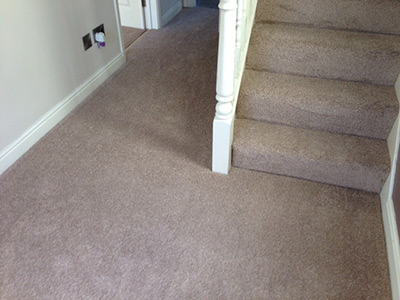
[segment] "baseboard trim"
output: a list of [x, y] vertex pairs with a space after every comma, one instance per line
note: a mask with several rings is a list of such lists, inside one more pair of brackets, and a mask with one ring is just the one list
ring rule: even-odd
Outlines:
[[165, 26], [168, 23], [182, 10], [182, 3], [183, 2], [179, 1], [172, 7], [162, 16], [161, 23], [161, 27]]
[[125, 63], [126, 57], [124, 53], [122, 53], [93, 75], [80, 86], [42, 117], [13, 143], [0, 152], [0, 175], [5, 171], [13, 164], [37, 142], [77, 106], [109, 77]]
[[[391, 131], [388, 141], [388, 146], [391, 158], [391, 172], [384, 186], [380, 195], [382, 210], [382, 215], [384, 227], [386, 242], [390, 275], [391, 281], [392, 295], [393, 299], [400, 299], [400, 253], [399, 230], [397, 226], [396, 217], [393, 200], [393, 193], [396, 170], [397, 161], [399, 157], [400, 129], [399, 117], [398, 117]], [[400, 103], [400, 75], [396, 82], [395, 87], [397, 96]]]
[[395, 214], [392, 197], [388, 198], [389, 194], [390, 176], [381, 194], [382, 213], [385, 235], [388, 258], [389, 267], [391, 283], [392, 295], [392, 299], [400, 299], [400, 255], [399, 238], [398, 231]]

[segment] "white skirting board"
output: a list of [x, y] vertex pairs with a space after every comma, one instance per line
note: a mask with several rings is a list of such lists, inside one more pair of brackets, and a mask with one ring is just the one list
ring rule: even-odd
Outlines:
[[77, 106], [98, 87], [125, 63], [126, 57], [124, 53], [121, 53], [108, 64], [93, 75], [80, 86], [64, 99], [56, 106], [49, 111], [32, 126], [19, 138], [0, 153], [0, 175], [6, 170], [38, 141]]
[[392, 292], [392, 299], [400, 299], [400, 252], [398, 231], [395, 214], [393, 202], [392, 198], [388, 199], [388, 194], [390, 182], [389, 177], [381, 194], [382, 213], [385, 235], [390, 275]]
[[[400, 253], [399, 232], [397, 226], [393, 200], [393, 193], [395, 176], [397, 160], [399, 159], [400, 126], [399, 117], [398, 117], [395, 123], [388, 139], [388, 145], [391, 158], [391, 164], [392, 166], [390, 175], [385, 184], [380, 195], [381, 199], [382, 211], [386, 242], [392, 291], [392, 295], [393, 299], [400, 299]], [[400, 102], [400, 76], [396, 83], [396, 92]]]

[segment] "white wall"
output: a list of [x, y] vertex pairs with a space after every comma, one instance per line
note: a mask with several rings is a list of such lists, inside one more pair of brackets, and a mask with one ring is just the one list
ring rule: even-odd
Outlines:
[[[26, 136], [48, 112], [85, 89], [89, 79], [93, 81], [95, 75], [119, 56], [124, 58], [123, 48], [121, 48], [119, 29], [116, 13], [114, 0], [13, 0], [0, 1], [0, 159], [0, 174], [6, 168], [5, 155], [20, 143], [22, 137]], [[98, 49], [95, 45], [85, 52], [83, 48], [82, 37], [103, 22], [105, 26], [107, 45], [105, 49]], [[100, 81], [105, 81], [104, 75]], [[101, 83], [97, 79], [97, 85]]]
[[177, 2], [181, 2], [181, 0], [161, 0], [160, 2], [161, 10], [161, 14], [163, 15], [168, 12], [169, 8], [170, 10]]
[[181, 11], [183, 4], [182, 0], [159, 0], [160, 6], [161, 26], [162, 27], [172, 20], [177, 14]]

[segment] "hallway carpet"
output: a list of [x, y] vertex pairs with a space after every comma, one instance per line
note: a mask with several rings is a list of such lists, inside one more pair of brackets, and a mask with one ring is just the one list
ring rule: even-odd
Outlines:
[[122, 34], [125, 48], [127, 48], [143, 34], [146, 31], [142, 29], [127, 27], [123, 26], [121, 27], [122, 31]]
[[0, 178], [0, 299], [108, 299], [354, 299], [390, 299], [390, 285], [379, 198], [377, 194], [263, 173], [233, 168], [228, 177], [211, 172], [211, 133], [216, 101], [215, 94], [218, 10], [196, 8], [184, 11], [163, 30], [146, 32], [127, 52], [128, 62], [122, 69], [37, 144]]

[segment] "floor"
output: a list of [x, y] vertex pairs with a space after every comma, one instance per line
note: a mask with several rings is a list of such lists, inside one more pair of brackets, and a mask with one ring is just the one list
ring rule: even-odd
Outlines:
[[233, 168], [228, 176], [211, 173], [211, 136], [215, 105], [218, 10], [196, 8], [184, 11], [161, 31], [147, 31], [127, 50], [127, 64], [0, 177], [0, 299], [291, 299], [390, 299], [389, 277], [379, 198], [374, 194], [285, 177]]
[[146, 31], [141, 29], [128, 27], [122, 26], [122, 34], [125, 48], [127, 48], [145, 32]]

